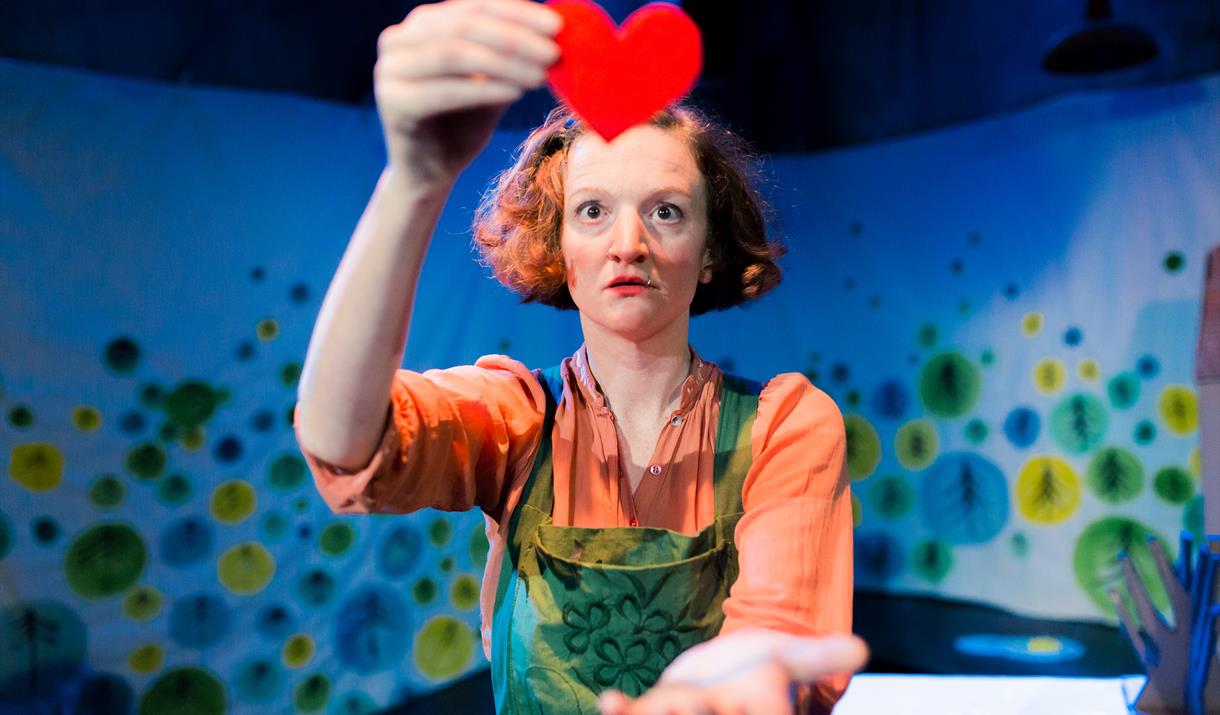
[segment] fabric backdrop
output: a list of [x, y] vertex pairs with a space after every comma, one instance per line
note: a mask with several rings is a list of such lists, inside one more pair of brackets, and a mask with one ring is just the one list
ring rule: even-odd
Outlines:
[[[364, 712], [423, 693], [484, 665], [476, 634], [478, 582], [487, 550], [478, 513], [345, 518], [330, 514], [312, 488], [288, 426], [297, 377], [319, 301], [384, 160], [375, 112], [285, 96], [170, 86], [0, 61], [0, 451], [9, 463], [0, 483], [0, 708], [113, 712], [239, 711]], [[768, 166], [778, 225], [790, 246], [783, 285], [758, 305], [694, 320], [691, 340], [703, 355], [750, 377], [800, 370], [835, 398], [845, 414], [857, 525], [857, 582], [861, 589], [982, 601], [1029, 617], [1114, 621], [1103, 590], [1116, 577], [1115, 552], [1128, 548], [1146, 566], [1145, 535], [1159, 535], [1174, 554], [1179, 529], [1201, 529], [1196, 395], [1192, 379], [1204, 250], [1220, 236], [1220, 76], [1173, 84], [1065, 97], [1015, 114], [894, 142], [812, 156], [773, 157]], [[405, 363], [410, 368], [459, 364], [500, 351], [542, 368], [571, 353], [581, 341], [575, 314], [519, 304], [473, 261], [467, 228], [478, 194], [521, 136], [504, 133], [459, 182], [428, 256]]]

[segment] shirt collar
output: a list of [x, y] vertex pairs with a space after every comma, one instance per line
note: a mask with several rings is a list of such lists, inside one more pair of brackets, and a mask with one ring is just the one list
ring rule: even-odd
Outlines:
[[[719, 372], [717, 365], [702, 359], [688, 343], [692, 363], [690, 372], [682, 383], [680, 402], [676, 413], [684, 414], [694, 407], [705, 386], [716, 377]], [[570, 371], [584, 401], [595, 408], [598, 412], [609, 412], [605, 397], [592, 374], [587, 353], [587, 344], [582, 344], [571, 358]]]

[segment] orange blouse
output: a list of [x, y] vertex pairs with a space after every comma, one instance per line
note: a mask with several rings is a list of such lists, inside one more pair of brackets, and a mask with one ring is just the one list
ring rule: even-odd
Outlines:
[[[521, 362], [493, 354], [472, 365], [418, 373], [400, 369], [392, 385], [390, 415], [381, 443], [366, 468], [351, 473], [304, 453], [320, 493], [331, 508], [338, 513], [406, 513], [426, 508], [463, 512], [477, 506], [485, 513], [489, 552], [480, 598], [484, 650], [490, 654], [491, 617], [509, 521], [532, 467], [544, 418], [545, 396], [536, 378]], [[744, 514], [734, 532], [741, 572], [724, 603], [723, 634], [745, 627], [763, 627], [803, 636], [851, 631], [852, 585], [852, 519], [842, 416], [834, 402], [799, 373], [784, 373], [764, 384], [751, 436], [753, 462], [743, 484]], [[722, 371], [693, 352], [693, 369], [682, 385], [680, 404], [664, 425], [645, 475], [633, 494], [620, 464], [620, 447], [613, 416], [590, 370], [584, 346], [563, 362], [563, 391], [552, 432], [555, 525], [586, 527], [651, 526], [694, 534], [714, 520], [713, 471]], [[840, 697], [851, 676], [844, 675], [819, 683], [815, 698], [828, 706]]]

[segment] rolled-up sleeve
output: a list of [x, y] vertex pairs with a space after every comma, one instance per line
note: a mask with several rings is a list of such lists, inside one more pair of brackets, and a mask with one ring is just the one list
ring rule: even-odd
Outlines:
[[[772, 379], [763, 390], [752, 434], [753, 463], [743, 486], [744, 515], [735, 530], [740, 572], [723, 606], [725, 617], [722, 634], [746, 627], [768, 628], [798, 635], [820, 635], [851, 632], [853, 576], [852, 565], [852, 515], [848, 474], [845, 465], [846, 441], [842, 415], [832, 399], [799, 374], [787, 372]], [[846, 688], [851, 675], [843, 675], [818, 683], [813, 698], [827, 711]]]
[[[507, 482], [536, 451], [545, 411], [545, 398], [536, 377], [521, 363], [505, 356], [494, 355], [481, 357], [474, 365], [422, 372], [398, 371], [391, 387], [391, 401], [385, 429], [377, 449], [366, 467], [354, 472], [334, 466], [301, 449], [321, 496], [336, 513], [407, 513], [426, 508], [461, 512], [477, 506], [496, 520], [503, 508]], [[298, 411], [296, 425], [299, 445], [300, 428]]]

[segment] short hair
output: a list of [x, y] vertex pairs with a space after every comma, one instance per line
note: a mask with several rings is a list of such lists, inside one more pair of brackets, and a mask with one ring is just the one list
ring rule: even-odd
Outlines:
[[[569, 147], [589, 128], [569, 109], [561, 104], [550, 112], [542, 125], [533, 130], [518, 149], [514, 163], [495, 178], [480, 200], [473, 223], [473, 238], [486, 264], [501, 283], [521, 296], [522, 303], [536, 302], [564, 309], [577, 308], [568, 290], [560, 241], [564, 209], [563, 179]], [[690, 309], [692, 316], [732, 307], [762, 297], [782, 280], [778, 262], [786, 248], [768, 236], [767, 220], [770, 210], [756, 186], [761, 174], [758, 159], [743, 140], [690, 105], [676, 104], [657, 113], [648, 123], [686, 138], [707, 189], [708, 233], [712, 275], [710, 282], [698, 284]]]

